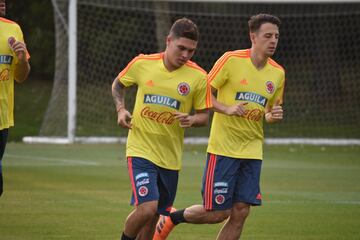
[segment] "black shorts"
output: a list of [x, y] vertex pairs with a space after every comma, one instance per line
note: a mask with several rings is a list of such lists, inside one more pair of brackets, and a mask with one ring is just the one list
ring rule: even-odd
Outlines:
[[6, 145], [8, 134], [8, 130], [7, 128], [5, 129], [0, 130], [0, 175], [2, 172], [2, 165], [1, 160], [2, 160]]

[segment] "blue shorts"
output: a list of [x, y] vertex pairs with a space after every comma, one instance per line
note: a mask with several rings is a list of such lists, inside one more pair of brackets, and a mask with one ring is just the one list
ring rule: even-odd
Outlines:
[[248, 159], [242, 159], [234, 158], [208, 153], [206, 166], [204, 172], [202, 189], [203, 203], [206, 210], [222, 210], [231, 209], [234, 203], [241, 202], [253, 205], [261, 205], [261, 196], [259, 184], [262, 160]]
[[161, 168], [150, 161], [143, 158], [137, 157], [128, 157], [127, 159], [129, 175], [131, 180], [132, 192], [131, 205], [138, 205], [142, 203], [155, 200], [158, 201], [158, 213], [162, 215], [169, 215], [172, 206], [175, 198], [177, 188], [178, 178], [178, 171]]

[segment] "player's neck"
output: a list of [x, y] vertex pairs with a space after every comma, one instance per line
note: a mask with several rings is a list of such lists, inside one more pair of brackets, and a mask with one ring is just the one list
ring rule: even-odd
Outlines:
[[253, 65], [259, 70], [260, 70], [265, 67], [266, 64], [268, 60], [268, 56], [264, 55], [265, 54], [260, 54], [255, 48], [251, 48], [250, 54], [250, 58]]
[[170, 72], [174, 71], [179, 67], [177, 67], [170, 63], [169, 59], [168, 59], [166, 51], [165, 52], [163, 56], [163, 62], [166, 69]]

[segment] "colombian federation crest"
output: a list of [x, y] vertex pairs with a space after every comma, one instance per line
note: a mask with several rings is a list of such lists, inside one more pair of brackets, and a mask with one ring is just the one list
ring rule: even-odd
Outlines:
[[273, 82], [271, 81], [267, 81], [266, 84], [266, 91], [270, 94], [272, 94], [274, 91], [275, 90], [275, 86]]
[[139, 195], [142, 197], [146, 196], [148, 193], [148, 188], [144, 186], [141, 186], [138, 190]]
[[190, 87], [187, 83], [183, 82], [178, 85], [177, 90], [180, 95], [184, 96], [188, 95], [188, 94], [190, 91]]
[[225, 199], [224, 195], [220, 194], [218, 195], [216, 195], [215, 198], [215, 202], [220, 205], [224, 203]]

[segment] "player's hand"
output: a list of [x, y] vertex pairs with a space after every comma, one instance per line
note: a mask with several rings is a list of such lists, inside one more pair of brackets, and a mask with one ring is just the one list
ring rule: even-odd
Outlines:
[[176, 120], [177, 119], [179, 122], [180, 127], [187, 128], [191, 127], [193, 125], [194, 121], [194, 117], [186, 113], [179, 112], [175, 112], [174, 115]]
[[271, 111], [266, 114], [266, 118], [267, 122], [278, 122], [282, 120], [283, 118], [283, 109], [281, 105], [280, 104], [280, 100], [277, 100], [273, 106], [271, 110]]
[[232, 106], [227, 107], [225, 111], [225, 114], [232, 116], [234, 115], [239, 116], [243, 116], [245, 113], [246, 109], [245, 106], [249, 103], [247, 102], [241, 102], [237, 104]]
[[27, 61], [26, 55], [27, 51], [26, 44], [19, 41], [18, 41], [13, 37], [9, 37], [8, 40], [9, 47], [12, 49], [17, 56], [20, 62], [21, 61]]
[[131, 129], [132, 127], [131, 121], [132, 117], [130, 113], [125, 108], [118, 110], [118, 125], [122, 126], [120, 127]]

